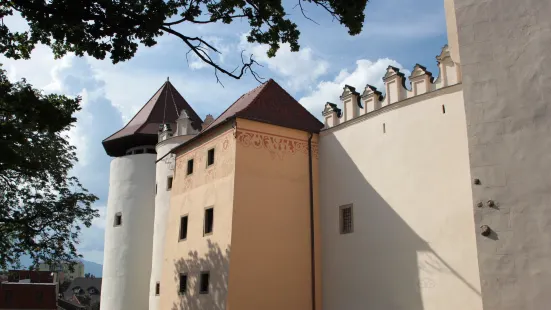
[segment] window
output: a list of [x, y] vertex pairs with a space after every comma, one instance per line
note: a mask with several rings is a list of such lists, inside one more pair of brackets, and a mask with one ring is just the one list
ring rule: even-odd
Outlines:
[[213, 208], [209, 208], [205, 210], [204, 227], [204, 235], [207, 235], [212, 233], [213, 231]]
[[200, 294], [208, 294], [209, 290], [209, 272], [202, 272], [200, 276]]
[[155, 189], [155, 194], [157, 194], [157, 188], [158, 186], [156, 182]]
[[188, 159], [187, 166], [187, 175], [189, 175], [193, 173], [193, 165], [194, 161], [195, 160], [191, 159], [189, 161]]
[[38, 303], [42, 303], [43, 301], [43, 292], [41, 291], [37, 291], [36, 294], [36, 300]]
[[120, 213], [116, 213], [114, 220], [114, 226], [121, 226], [122, 224], [122, 213], [118, 212]]
[[179, 240], [185, 240], [187, 237], [188, 215], [181, 217], [180, 225]]
[[173, 181], [173, 176], [169, 176], [167, 179], [167, 190], [171, 190]]
[[343, 234], [348, 234], [353, 232], [353, 213], [352, 204], [348, 205], [342, 206], [339, 209], [340, 217], [339, 215], [340, 225], [340, 233]]
[[160, 295], [160, 282], [157, 282], [155, 288], [155, 295], [158, 295], [156, 296]]
[[211, 149], [209, 150], [208, 151], [207, 166], [212, 166], [210, 165], [214, 164], [214, 160], [215, 150], [213, 149]]
[[445, 114], [446, 112], [445, 105], [442, 105], [442, 113]]
[[180, 274], [180, 280], [179, 289], [179, 293], [183, 295], [184, 294], [186, 293], [187, 283], [187, 274]]
[[4, 294], [5, 296], [5, 305], [11, 305], [13, 300], [13, 298], [12, 291], [10, 290], [6, 290]]

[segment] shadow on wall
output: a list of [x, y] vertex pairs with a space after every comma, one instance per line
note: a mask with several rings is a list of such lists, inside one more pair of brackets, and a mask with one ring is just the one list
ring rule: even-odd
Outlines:
[[[175, 262], [175, 270], [174, 279], [176, 283], [180, 283], [180, 274], [188, 274], [186, 293], [178, 296], [179, 300], [173, 304], [172, 310], [206, 309], [217, 310], [225, 310], [228, 287], [228, 278], [230, 249], [229, 245], [226, 250], [222, 250], [218, 244], [208, 240], [208, 251], [204, 256], [200, 257], [197, 251], [190, 251], [187, 258], [181, 258]], [[199, 276], [201, 271], [210, 271], [209, 286], [209, 290], [208, 294], [199, 294]], [[173, 288], [179, 293], [179, 285]]]
[[[330, 165], [333, 169], [324, 169], [320, 171], [320, 181], [322, 240], [323, 290], [324, 310], [361, 310], [365, 309], [380, 310], [425, 310], [423, 301], [437, 299], [449, 304], [456, 297], [453, 291], [444, 291], [439, 280], [444, 273], [458, 278], [473, 293], [480, 295], [480, 292], [467, 281], [438, 255], [393, 209], [368, 182], [347, 152], [343, 148], [334, 135], [330, 134], [322, 138], [319, 148], [328, 147], [332, 150], [320, 150], [320, 167]], [[353, 233], [341, 235], [339, 231], [339, 205], [353, 203]], [[364, 171], [380, 163], [360, 161], [367, 166], [362, 167]], [[423, 212], [416, 215], [425, 218], [428, 224], [431, 220], [431, 214]], [[409, 160], [406, 153], [400, 158], [405, 161]], [[444, 222], [441, 231], [447, 235], [453, 232], [445, 232]], [[392, 176], [382, 182], [388, 182], [392, 185]], [[345, 197], [351, 201], [336, 201]], [[431, 191], [431, 187], [426, 185], [426, 191]], [[413, 179], [407, 182], [423, 182]], [[414, 210], [405, 210], [404, 212], [417, 212]]]

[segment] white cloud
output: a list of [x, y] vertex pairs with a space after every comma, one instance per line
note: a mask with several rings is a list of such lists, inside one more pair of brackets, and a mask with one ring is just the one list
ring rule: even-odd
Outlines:
[[[384, 91], [382, 78], [386, 72], [388, 66], [393, 66], [402, 69], [402, 65], [396, 61], [391, 59], [380, 59], [374, 62], [369, 60], [363, 59], [356, 61], [356, 68], [351, 72], [344, 70], [340, 71], [338, 75], [331, 81], [322, 81], [318, 83], [316, 88], [298, 101], [311, 112], [315, 116], [320, 117], [325, 103], [328, 102], [339, 103], [339, 97], [342, 93], [344, 85], [348, 85], [356, 87], [357, 91], [361, 93], [367, 84], [377, 87], [380, 91]], [[406, 70], [401, 71], [407, 75], [410, 73]]]
[[270, 58], [266, 55], [270, 46], [249, 43], [246, 38], [247, 34], [243, 34], [240, 41], [239, 48], [244, 50], [249, 54], [253, 55], [255, 60], [261, 64], [267, 65], [270, 70], [282, 76], [285, 80], [286, 86], [294, 91], [298, 91], [308, 89], [312, 84], [316, 82], [318, 78], [327, 73], [330, 66], [328, 62], [316, 56], [312, 49], [308, 47], [303, 47], [297, 52], [292, 52], [288, 43], [282, 44], [275, 57]]

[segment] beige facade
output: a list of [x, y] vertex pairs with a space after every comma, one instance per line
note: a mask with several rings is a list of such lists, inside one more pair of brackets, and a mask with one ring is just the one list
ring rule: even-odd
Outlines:
[[[230, 283], [229, 308], [236, 310], [277, 310], [282, 309], [295, 310], [312, 309], [312, 294], [310, 224], [310, 203], [308, 157], [308, 133], [302, 131], [250, 121], [238, 119], [236, 126], [236, 162], [234, 208], [232, 236], [232, 252], [230, 268]], [[317, 166], [317, 134], [312, 141], [313, 190], [315, 223], [319, 223], [318, 219]], [[315, 224], [316, 238], [316, 255], [317, 309], [321, 309], [321, 278], [319, 226]]]
[[[216, 129], [203, 139], [185, 146], [177, 155], [164, 254], [163, 276], [160, 285], [160, 309], [297, 309], [312, 309], [312, 253], [310, 227], [310, 198], [308, 148], [309, 133], [242, 119], [236, 119], [233, 124]], [[317, 137], [313, 136], [312, 142], [315, 224], [319, 219], [317, 191]], [[317, 309], [321, 309], [321, 259], [319, 232], [315, 255]], [[212, 234], [203, 236], [205, 208], [214, 207], [214, 228]], [[210, 291], [206, 294], [199, 293], [199, 277], [202, 272], [210, 272]], [[179, 241], [180, 217], [188, 215], [187, 239]], [[187, 291], [179, 295], [181, 273], [188, 275]], [[206, 154], [213, 147], [215, 151], [214, 165], [206, 167]], [[193, 174], [187, 175], [187, 162], [191, 159], [195, 160]], [[320, 231], [318, 224], [313, 229]]]
[[[228, 288], [229, 260], [231, 248], [234, 189], [235, 157], [235, 141], [232, 127], [221, 128], [197, 143], [191, 143], [177, 155], [170, 207], [165, 238], [164, 259], [160, 284], [160, 309], [226, 309], [226, 303]], [[209, 236], [203, 233], [205, 214], [205, 208], [214, 208], [213, 232]], [[210, 272], [210, 286], [208, 294], [200, 294], [199, 289], [199, 279], [201, 272]], [[188, 216], [187, 238], [179, 241], [180, 221], [182, 216]], [[187, 274], [188, 282], [185, 294], [179, 294], [179, 274]], [[214, 148], [215, 152], [215, 160], [213, 165], [207, 167], [207, 151]], [[193, 174], [187, 175], [187, 163], [192, 158], [194, 162]]]

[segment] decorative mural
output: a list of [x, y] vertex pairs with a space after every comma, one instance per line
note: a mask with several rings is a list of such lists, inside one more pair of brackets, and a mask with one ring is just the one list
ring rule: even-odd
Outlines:
[[[236, 133], [236, 139], [238, 143], [246, 147], [253, 147], [259, 149], [263, 148], [270, 152], [273, 159], [282, 159], [287, 155], [303, 154], [308, 156], [308, 141], [270, 134], [249, 130], [240, 129]], [[312, 151], [314, 158], [318, 159], [318, 147], [317, 143], [312, 142]]]
[[[234, 138], [232, 134], [234, 130], [232, 129], [221, 134], [217, 137], [185, 153], [178, 156], [176, 160], [176, 171], [173, 189], [177, 195], [179, 194], [230, 175], [234, 172], [235, 164], [235, 157]], [[211, 166], [207, 167], [207, 151], [213, 148], [215, 149], [215, 161]], [[187, 163], [189, 159], [194, 159], [194, 169], [193, 174], [187, 176]]]

